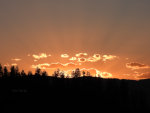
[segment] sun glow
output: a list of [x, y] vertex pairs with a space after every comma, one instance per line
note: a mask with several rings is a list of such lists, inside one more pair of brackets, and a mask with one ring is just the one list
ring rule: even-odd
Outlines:
[[[19, 68], [20, 70], [24, 68], [20, 67], [22, 64], [22, 63], [26, 64], [26, 71], [27, 73], [31, 68], [31, 70], [34, 74], [36, 68], [40, 68], [43, 71], [47, 71], [49, 76], [51, 76], [54, 72], [54, 71], [58, 69], [62, 70], [59, 72], [63, 73], [66, 78], [71, 78], [72, 76], [72, 71], [75, 71], [75, 69], [79, 68], [81, 72], [81, 76], [88, 76], [105, 78], [109, 78], [132, 79], [137, 79], [135, 80], [142, 78], [148, 78], [150, 75], [147, 70], [149, 70], [150, 68], [150, 66], [142, 63], [134, 62], [129, 59], [119, 57], [119, 56], [108, 54], [97, 54], [99, 53], [92, 54], [82, 53], [78, 53], [74, 55], [69, 54], [61, 54], [54, 56], [56, 55], [46, 54], [47, 53], [32, 54], [31, 53], [25, 56], [29, 59], [30, 59], [29, 65], [27, 65], [26, 63], [26, 59], [21, 57], [22, 58], [17, 57], [13, 58], [10, 59], [10, 62], [6, 62], [4, 66], [8, 67], [9, 70], [10, 68], [10, 66], [19, 66]], [[27, 66], [29, 66], [29, 67], [27, 70]]]

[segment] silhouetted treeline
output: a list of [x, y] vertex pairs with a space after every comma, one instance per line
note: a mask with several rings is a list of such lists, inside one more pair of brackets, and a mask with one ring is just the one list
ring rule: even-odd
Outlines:
[[[44, 77], [48, 76], [48, 73], [45, 71], [43, 71], [39, 68], [36, 69], [34, 74], [30, 71], [27, 73], [26, 74], [24, 70], [23, 69], [20, 73], [19, 68], [18, 66], [11, 66], [9, 70], [11, 71], [8, 71], [8, 69], [5, 65], [5, 67], [2, 67], [1, 63], [0, 65], [0, 77], [14, 77], [21, 76], [19, 77], [23, 76], [21, 77], [26, 76], [31, 76], [40, 77]], [[76, 71], [72, 71], [71, 76], [71, 78], [77, 78], [83, 76], [91, 76], [90, 73], [91, 72], [80, 71], [80, 69], [78, 68], [76, 69], [74, 70]], [[62, 71], [59, 70], [61, 69], [57, 69], [52, 75], [52, 76], [58, 78], [56, 77], [63, 78], [70, 78], [70, 75], [64, 75], [66, 74]]]
[[1, 63], [0, 65], [0, 77], [14, 77], [21, 76], [19, 77], [23, 76], [21, 77], [28, 76], [38, 76], [36, 77], [41, 76], [48, 76], [47, 72], [45, 71], [41, 71], [41, 69], [39, 68], [36, 69], [35, 74], [34, 74], [30, 71], [26, 74], [24, 70], [20, 71], [19, 72], [19, 67], [17, 66], [11, 66], [9, 70], [6, 66], [2, 67]]
[[2, 68], [0, 65], [0, 73], [2, 77], [0, 79], [0, 99], [2, 104], [1, 109], [5, 113], [11, 112], [12, 113], [34, 113], [38, 111], [43, 113], [52, 112], [56, 113], [57, 112], [65, 112], [70, 113], [74, 112], [79, 113], [86, 113], [111, 112], [127, 113], [132, 112], [138, 112], [150, 111], [150, 80], [142, 80], [138, 81], [132, 80], [107, 79], [99, 78], [95, 77], [85, 76], [79, 77], [85, 72], [81, 73], [80, 69], [76, 69], [73, 73], [73, 78], [65, 78], [63, 73], [58, 70], [54, 72], [53, 76], [47, 76], [47, 73], [45, 71], [43, 72], [38, 68], [33, 75], [30, 71], [27, 75], [23, 70], [20, 72], [18, 67], [11, 67], [9, 72], [6, 67]]

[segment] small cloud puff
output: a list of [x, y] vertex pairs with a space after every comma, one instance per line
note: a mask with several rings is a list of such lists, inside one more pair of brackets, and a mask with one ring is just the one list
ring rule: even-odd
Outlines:
[[86, 62], [86, 58], [78, 58], [78, 62]]
[[93, 57], [90, 57], [86, 60], [89, 62], [96, 62], [100, 60], [101, 60], [101, 58], [100, 54], [94, 54]]
[[89, 54], [85, 53], [80, 53], [76, 54], [76, 57], [85, 57]]
[[41, 59], [46, 58], [52, 55], [48, 55], [44, 53], [42, 53], [38, 55], [33, 54], [32, 57], [38, 60]]
[[68, 60], [74, 61], [78, 59], [76, 57], [72, 57]]
[[61, 54], [61, 57], [64, 58], [69, 58], [69, 55], [67, 54]]
[[111, 55], [103, 55], [103, 61], [109, 60], [113, 60], [113, 59], [117, 58], [117, 56]]

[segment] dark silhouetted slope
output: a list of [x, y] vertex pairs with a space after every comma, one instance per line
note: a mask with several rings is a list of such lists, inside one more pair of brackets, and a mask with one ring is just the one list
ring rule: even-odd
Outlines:
[[98, 78], [90, 77], [68, 78], [45, 77], [31, 76], [32, 77], [26, 76], [22, 77], [18, 76], [19, 77], [6, 77], [0, 78], [0, 98], [3, 112], [20, 113], [31, 113], [39, 111], [44, 112], [48, 111], [49, 112], [55, 111], [56, 112], [66, 112], [70, 113], [74, 112], [78, 113], [79, 112], [85, 113], [89, 112], [93, 113], [102, 112], [103, 110], [108, 111], [113, 111], [122, 113], [123, 112], [133, 112], [138, 111], [149, 110], [150, 104], [150, 80], [145, 80], [137, 81], [129, 80], [107, 79]]

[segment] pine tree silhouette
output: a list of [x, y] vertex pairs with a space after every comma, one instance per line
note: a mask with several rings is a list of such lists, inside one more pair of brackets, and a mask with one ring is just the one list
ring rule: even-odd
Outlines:
[[77, 78], [81, 76], [81, 72], [79, 68], [78, 67], [75, 71], [74, 79], [75, 78]]
[[40, 68], [37, 68], [35, 72], [35, 76], [37, 76], [37, 77], [41, 76], [41, 72], [42, 73]]
[[48, 76], [47, 72], [45, 71], [42, 72], [42, 77]]
[[82, 72], [83, 76], [83, 78], [86, 74], [86, 72], [85, 71]]
[[32, 72], [30, 71], [28, 71], [28, 75], [29, 77], [33, 76]]
[[4, 76], [3, 75], [3, 68], [1, 64], [0, 65], [0, 77]]
[[15, 77], [16, 75], [16, 73], [15, 66], [11, 66], [10, 71], [10, 76]]
[[21, 71], [21, 76], [26, 76], [26, 74], [24, 70]]
[[7, 77], [9, 74], [7, 67], [5, 65], [4, 70], [4, 77]]
[[60, 78], [65, 78], [65, 76], [64, 72], [61, 72], [60, 74]]
[[16, 76], [20, 76], [19, 68], [18, 65], [15, 69], [15, 74]]

